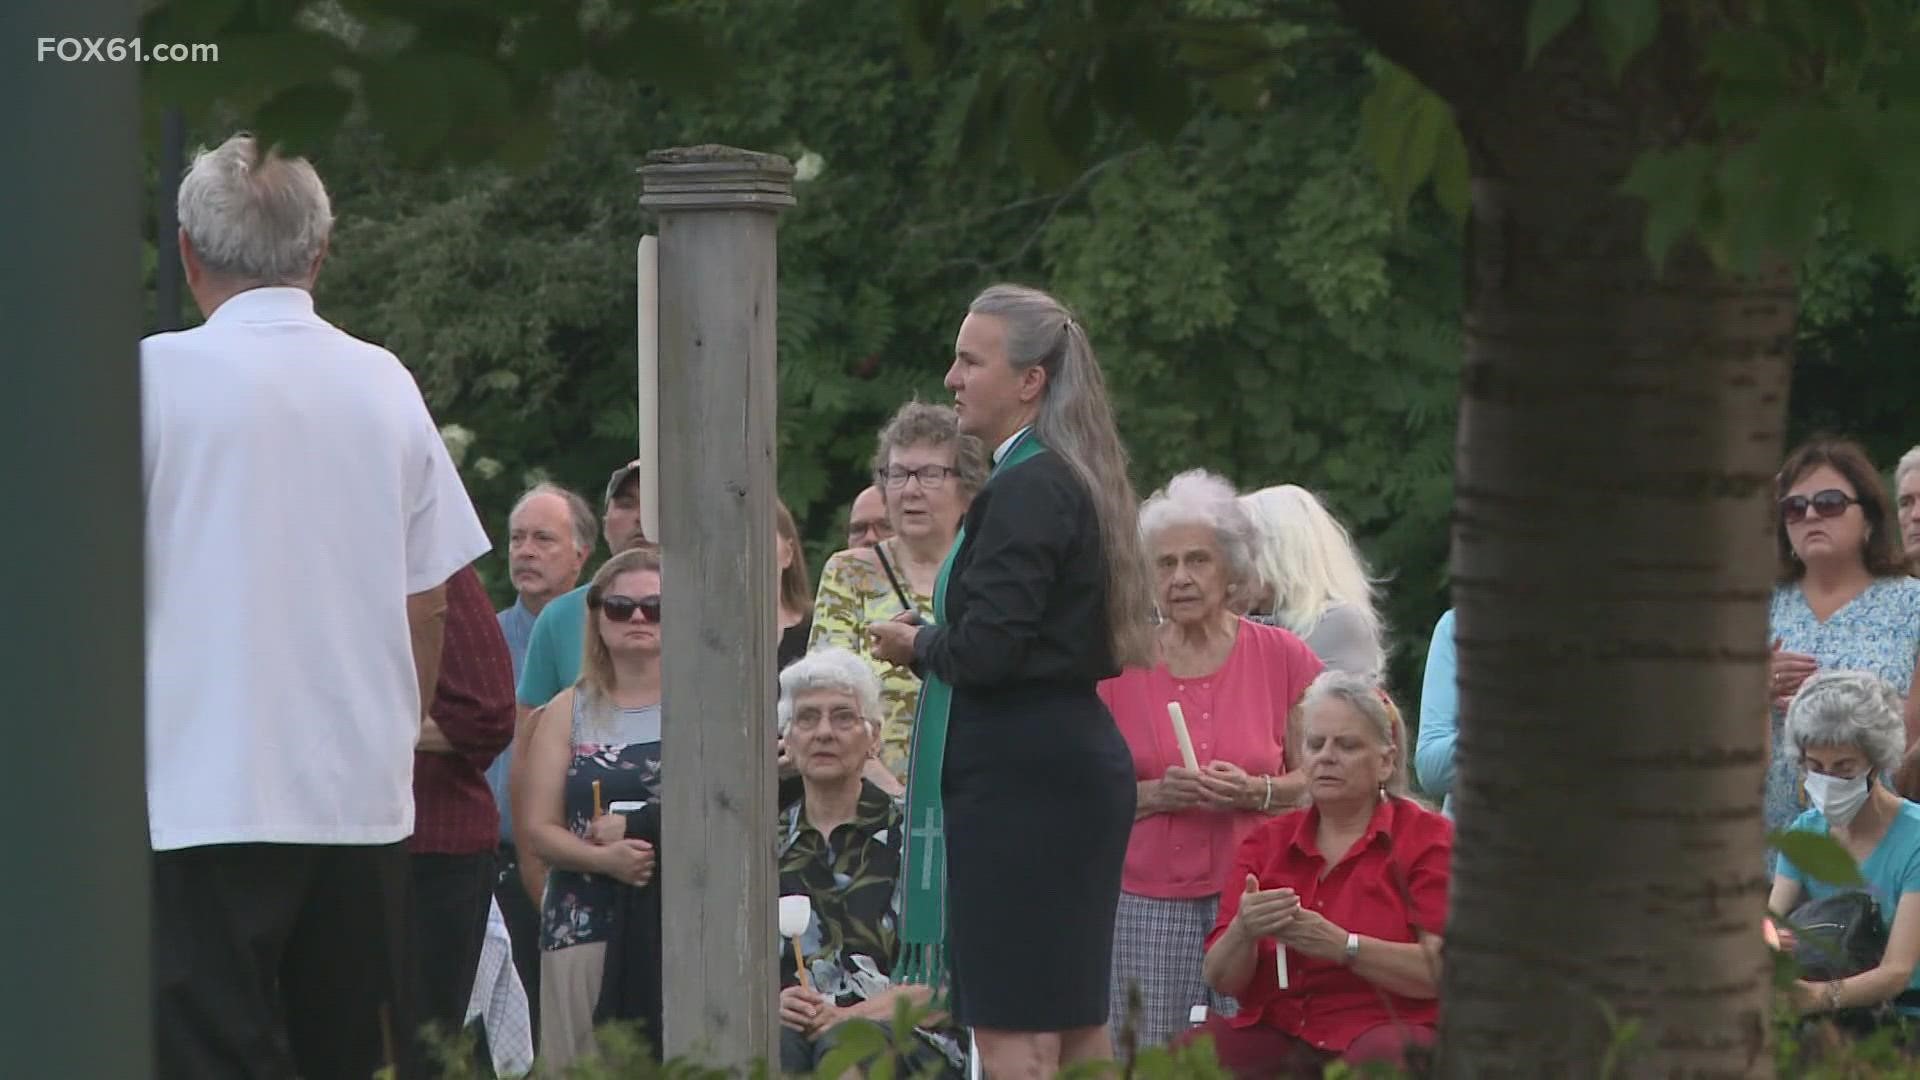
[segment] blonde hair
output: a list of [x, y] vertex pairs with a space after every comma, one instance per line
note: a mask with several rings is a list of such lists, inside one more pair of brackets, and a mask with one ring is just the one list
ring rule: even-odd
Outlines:
[[969, 313], [996, 317], [1004, 323], [1008, 363], [1017, 372], [1039, 365], [1046, 374], [1045, 390], [1032, 428], [1039, 441], [1069, 466], [1084, 488], [1094, 512], [1105, 563], [1109, 648], [1114, 660], [1123, 667], [1144, 667], [1152, 664], [1152, 582], [1138, 537], [1138, 499], [1128, 474], [1129, 459], [1116, 428], [1100, 366], [1083, 327], [1064, 304], [1045, 292], [1023, 286], [999, 283], [981, 292], [969, 306]]
[[610, 651], [599, 631], [597, 618], [602, 601], [615, 579], [624, 574], [637, 571], [661, 572], [661, 561], [658, 546], [636, 544], [609, 559], [599, 568], [589, 584], [587, 594], [581, 668], [576, 684], [576, 692], [586, 695], [588, 711], [592, 714], [607, 711], [617, 682]]
[[1382, 628], [1376, 608], [1376, 584], [1346, 528], [1306, 489], [1291, 484], [1269, 487], [1240, 498], [1258, 533], [1254, 558], [1258, 582], [1272, 593], [1272, 615], [1285, 627], [1301, 637], [1310, 633], [1329, 608], [1345, 604], [1358, 613], [1368, 634], [1378, 640]]

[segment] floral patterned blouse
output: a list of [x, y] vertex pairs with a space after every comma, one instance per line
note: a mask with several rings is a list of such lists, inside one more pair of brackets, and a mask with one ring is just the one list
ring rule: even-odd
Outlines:
[[[1902, 577], [1878, 579], [1823, 622], [1814, 617], [1798, 582], [1775, 588], [1769, 611], [1770, 639], [1780, 639], [1785, 650], [1813, 655], [1821, 671], [1856, 670], [1876, 674], [1904, 697], [1909, 691], [1920, 646], [1920, 580]], [[1771, 720], [1774, 753], [1769, 767], [1764, 812], [1769, 830], [1784, 829], [1805, 809], [1796, 757], [1783, 740], [1784, 712], [1772, 711]]]
[[[610, 808], [614, 802], [658, 800], [660, 791], [661, 716], [659, 706], [611, 710], [611, 716], [595, 716], [585, 689], [575, 690], [572, 723], [573, 756], [564, 785], [564, 815], [569, 830], [584, 838], [588, 835], [595, 808], [594, 781], [599, 781], [601, 808]], [[554, 950], [605, 940], [611, 928], [613, 902], [621, 883], [605, 876], [577, 871], [549, 869], [542, 907], [541, 949]]]
[[[869, 553], [857, 549], [835, 553], [824, 567], [817, 592], [809, 651], [828, 646], [843, 647], [868, 660], [881, 681], [883, 714], [880, 760], [903, 783], [908, 770], [912, 728], [922, 683], [908, 668], [880, 661], [871, 654], [865, 626], [890, 619], [905, 609], [876, 560]], [[903, 588], [911, 589], [905, 578], [896, 540], [881, 542]], [[932, 596], [910, 591], [909, 595], [924, 622], [933, 624]]]
[[[868, 781], [864, 781], [853, 820], [837, 827], [829, 838], [807, 823], [804, 796], [783, 810], [777, 826], [779, 888], [782, 896], [805, 895], [811, 899], [811, 920], [799, 940], [812, 987], [843, 1008], [871, 998], [892, 988], [890, 974], [898, 952], [898, 882], [902, 861], [905, 815], [902, 804]], [[918, 1029], [922, 1038], [958, 1065], [962, 1062], [956, 1032], [938, 1027]], [[782, 941], [780, 968], [783, 987], [798, 985], [792, 941]]]

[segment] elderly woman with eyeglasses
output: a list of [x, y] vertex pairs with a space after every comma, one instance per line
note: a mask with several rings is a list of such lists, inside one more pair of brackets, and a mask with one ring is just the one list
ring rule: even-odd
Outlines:
[[[1161, 1045], [1185, 1029], [1195, 1004], [1231, 1014], [1233, 1002], [1209, 991], [1200, 968], [1205, 937], [1215, 922], [1223, 882], [1241, 839], [1261, 823], [1298, 805], [1304, 793], [1305, 776], [1287, 755], [1290, 716], [1323, 664], [1293, 632], [1240, 617], [1232, 610], [1236, 598], [1259, 587], [1254, 561], [1255, 527], [1226, 479], [1199, 469], [1179, 474], [1142, 505], [1140, 527], [1161, 613], [1153, 667], [1129, 669], [1098, 688], [1132, 753], [1137, 787], [1135, 818], [1124, 868], [1113, 945], [1110, 1010], [1115, 1031], [1130, 1030], [1135, 1046]], [[1170, 720], [1169, 704], [1179, 703], [1199, 768], [1187, 768]], [[1141, 1008], [1135, 1017], [1127, 1011], [1136, 994]]]
[[922, 682], [909, 665], [889, 663], [873, 655], [866, 627], [910, 611], [931, 624], [935, 581], [971, 501], [987, 477], [986, 453], [976, 438], [962, 433], [953, 408], [912, 401], [900, 408], [880, 432], [873, 467], [876, 485], [884, 495], [892, 535], [869, 548], [853, 548], [833, 555], [824, 567], [814, 604], [810, 650], [838, 646], [865, 657], [881, 681], [884, 713], [882, 735], [874, 751], [882, 768], [870, 770], [867, 777], [896, 796], [904, 791], [913, 722]]
[[1205, 955], [1204, 973], [1213, 990], [1237, 998], [1240, 1012], [1232, 1018], [1213, 1017], [1201, 1032], [1213, 1038], [1220, 1063], [1239, 1077], [1317, 1076], [1332, 1061], [1404, 1065], [1410, 1048], [1430, 1045], [1434, 1036], [1453, 832], [1452, 821], [1405, 796], [1405, 731], [1399, 713], [1377, 682], [1363, 675], [1329, 670], [1311, 684], [1302, 703], [1301, 742], [1310, 806], [1263, 822], [1240, 844]]
[[[926, 986], [896, 985], [892, 976], [900, 955], [897, 900], [905, 817], [902, 805], [862, 774], [881, 733], [880, 683], [864, 659], [844, 649], [829, 647], [806, 655], [781, 672], [778, 720], [783, 741], [803, 780], [802, 792], [782, 809], [776, 829], [780, 895], [808, 897], [808, 922], [795, 939], [783, 940], [780, 973], [781, 1069], [788, 1074], [810, 1074], [820, 1067], [850, 1026], [890, 1028], [900, 999], [925, 1007], [933, 996]], [[911, 1043], [897, 1048], [910, 1062], [906, 1072], [915, 1076], [957, 1075], [960, 1053], [958, 1033], [938, 1019], [926, 1018]], [[807, 971], [804, 985], [797, 972], [802, 965]]]
[[[1790, 829], [1828, 835], [1853, 857], [1877, 908], [1889, 941], [1877, 967], [1843, 978], [1819, 982], [1799, 981], [1792, 988], [1792, 1000], [1804, 1014], [1890, 1006], [1901, 1017], [1920, 1016], [1920, 807], [1890, 790], [1885, 778], [1901, 762], [1906, 742], [1900, 697], [1886, 682], [1870, 673], [1845, 671], [1815, 674], [1800, 689], [1787, 712], [1783, 742], [1788, 757], [1804, 770], [1804, 787], [1813, 805], [1792, 822]], [[1840, 889], [1807, 874], [1781, 855], [1768, 906], [1776, 919], [1787, 916], [1804, 901], [1826, 898]]]
[[[1809, 676], [1820, 670], [1854, 670], [1874, 673], [1903, 697], [1909, 694], [1920, 657], [1920, 582], [1909, 576], [1899, 545], [1898, 521], [1877, 471], [1857, 443], [1819, 438], [1791, 453], [1777, 478], [1778, 506], [1776, 537], [1779, 570], [1769, 614], [1772, 653], [1770, 676], [1772, 754], [1765, 801], [1765, 819], [1769, 830], [1783, 828], [1803, 810], [1796, 765], [1781, 743], [1786, 706]], [[1907, 743], [1914, 744], [1920, 731], [1920, 702], [1907, 700], [1902, 707]]]

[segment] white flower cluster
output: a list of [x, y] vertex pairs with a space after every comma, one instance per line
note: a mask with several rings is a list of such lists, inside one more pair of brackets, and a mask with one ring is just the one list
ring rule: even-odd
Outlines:
[[463, 462], [465, 456], [475, 439], [474, 433], [469, 429], [458, 424], [448, 424], [441, 427], [439, 431], [450, 457], [457, 466]]

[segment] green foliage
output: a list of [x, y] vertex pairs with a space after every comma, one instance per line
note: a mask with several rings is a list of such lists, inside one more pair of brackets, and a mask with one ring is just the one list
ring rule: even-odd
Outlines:
[[462, 471], [496, 538], [512, 499], [529, 481], [547, 476], [597, 497], [609, 469], [633, 456], [634, 243], [651, 225], [637, 207], [637, 168], [646, 149], [714, 140], [818, 158], [824, 165], [781, 221], [779, 482], [817, 564], [838, 546], [845, 507], [862, 485], [877, 427], [908, 397], [947, 400], [940, 385], [964, 303], [981, 286], [1003, 277], [1049, 285], [1082, 309], [1102, 357], [1143, 494], [1185, 467], [1210, 466], [1247, 487], [1294, 481], [1319, 491], [1358, 534], [1375, 567], [1392, 581], [1387, 618], [1402, 634], [1394, 668], [1400, 687], [1416, 688], [1428, 631], [1442, 608], [1458, 341], [1458, 248], [1453, 229], [1420, 207], [1399, 227], [1352, 135], [1369, 73], [1356, 61], [1302, 64], [1269, 109], [1243, 112], [1204, 98], [1169, 145], [1140, 145], [1102, 120], [1091, 137], [1095, 162], [1058, 192], [1012, 169], [980, 168], [957, 153], [969, 97], [1000, 43], [976, 41], [926, 82], [901, 80], [900, 31], [885, 0], [796, 3], [755, 0], [748, 9], [707, 0], [676, 9], [723, 27], [717, 45], [755, 68], [756, 79], [684, 103], [631, 83], [579, 75], [556, 86], [553, 142], [533, 170], [457, 165], [421, 172], [363, 117], [317, 157], [339, 215], [331, 259], [319, 282], [319, 309], [346, 329], [389, 346], [415, 371], [438, 419], [472, 432]]
[[1381, 60], [1378, 79], [1361, 110], [1361, 142], [1369, 154], [1396, 210], [1403, 212], [1414, 194], [1431, 181], [1437, 201], [1454, 217], [1463, 220], [1468, 209], [1469, 168], [1465, 145], [1449, 106], [1404, 69]]
[[1836, 841], [1826, 834], [1797, 830], [1776, 830], [1769, 834], [1768, 843], [1798, 868], [1817, 880], [1834, 886], [1854, 888], [1864, 887], [1865, 882], [1852, 856]]
[[702, 91], [727, 76], [728, 58], [703, 24], [656, 0], [477, 0], [455, 4], [439, 0], [292, 0], [250, 4], [235, 0], [159, 0], [144, 6], [141, 34], [148, 41], [209, 43], [219, 46], [218, 63], [151, 64], [145, 73], [150, 123], [163, 106], [181, 107], [192, 120], [223, 115], [304, 153], [325, 148], [353, 115], [392, 137], [394, 152], [412, 163], [503, 161], [529, 167], [538, 161], [552, 131], [552, 85], [564, 73], [587, 69], [615, 79], [644, 74], [652, 86], [681, 91]]

